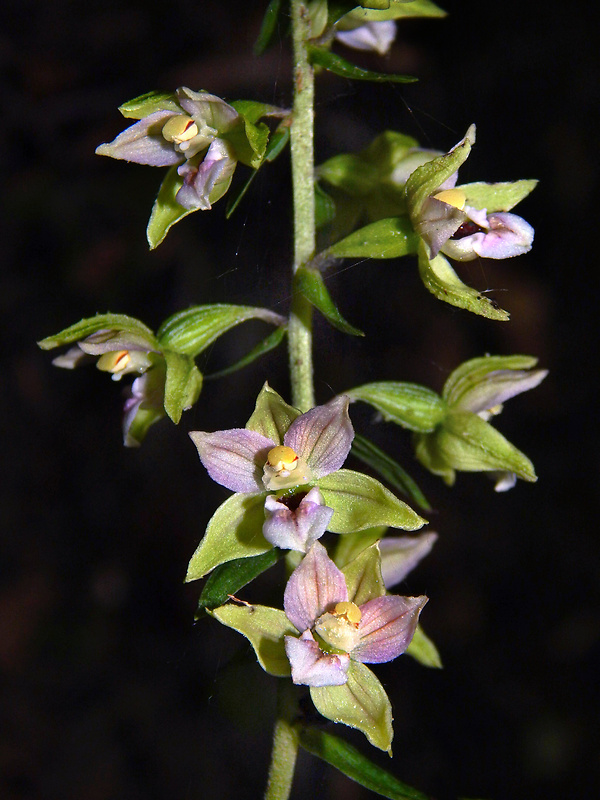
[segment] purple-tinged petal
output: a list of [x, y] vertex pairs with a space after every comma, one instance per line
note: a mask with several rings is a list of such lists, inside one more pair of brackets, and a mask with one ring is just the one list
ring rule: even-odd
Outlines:
[[182, 87], [177, 90], [178, 100], [181, 106], [194, 120], [199, 127], [208, 127], [214, 129], [218, 133], [223, 133], [229, 130], [237, 123], [240, 118], [238, 113], [235, 109], [220, 98], [205, 91], [196, 92], [186, 87]]
[[516, 485], [517, 477], [515, 473], [507, 471], [495, 471], [487, 474], [495, 481], [494, 491], [499, 492], [504, 492], [510, 490]]
[[466, 215], [464, 211], [456, 207], [434, 197], [429, 197], [424, 203], [416, 229], [430, 250], [430, 257], [434, 258], [465, 221]]
[[118, 330], [101, 330], [87, 337], [78, 343], [81, 350], [90, 355], [101, 355], [108, 352], [112, 352], [120, 350], [128, 350], [148, 352], [159, 352], [154, 343], [149, 339], [141, 334]]
[[345, 45], [353, 49], [364, 51], [373, 51], [381, 55], [387, 54], [396, 36], [396, 24], [394, 20], [384, 20], [380, 21], [368, 21], [361, 25], [350, 30], [336, 30], [335, 34], [335, 38]]
[[371, 600], [361, 606], [362, 617], [359, 624], [361, 640], [351, 653], [352, 658], [363, 663], [382, 663], [392, 660], [405, 651], [413, 637], [421, 610], [429, 599], [423, 596], [417, 597], [401, 597], [388, 595]]
[[[279, 548], [307, 552], [313, 544], [325, 532], [334, 510], [324, 505], [322, 496], [318, 488], [314, 487], [304, 496], [295, 510], [290, 509], [285, 503], [270, 494], [265, 501], [265, 510], [267, 518], [263, 527], [263, 535], [267, 541]], [[295, 499], [292, 494], [289, 500]]]
[[174, 149], [172, 144], [166, 141], [162, 134], [162, 129], [168, 118], [175, 115], [170, 111], [158, 111], [153, 113], [126, 129], [110, 143], [101, 144], [96, 150], [96, 154], [146, 165], [157, 166], [169, 166], [182, 162], [182, 157]]
[[300, 632], [310, 629], [318, 617], [337, 603], [348, 599], [347, 589], [344, 576], [327, 554], [326, 550], [319, 542], [315, 542], [310, 550], [292, 574], [286, 586], [284, 594], [284, 609], [287, 617]]
[[293, 683], [316, 687], [342, 685], [348, 681], [346, 673], [350, 662], [349, 656], [329, 654], [322, 651], [317, 644], [309, 630], [300, 637], [284, 636], [286, 654], [290, 662]]
[[188, 209], [211, 210], [211, 205], [217, 198], [211, 196], [216, 186], [225, 182], [229, 183], [237, 165], [233, 148], [223, 140], [217, 139], [210, 146], [202, 162], [197, 167], [185, 161], [178, 169], [178, 173], [184, 177], [184, 183], [177, 193], [176, 199], [179, 204]]
[[354, 432], [348, 413], [349, 397], [341, 395], [324, 405], [318, 406], [303, 414], [294, 421], [284, 436], [284, 444], [289, 447], [307, 462], [315, 478], [320, 478], [338, 470], [343, 464], [351, 448]]
[[141, 444], [150, 426], [165, 416], [164, 402], [165, 373], [163, 368], [156, 367], [134, 380], [130, 390], [130, 396], [125, 403], [122, 423], [123, 437], [123, 442], [126, 447], [136, 447]]
[[455, 260], [464, 261], [472, 260], [478, 257], [497, 259], [503, 259], [523, 254], [531, 249], [534, 236], [534, 229], [524, 220], [516, 215], [503, 212], [491, 213], [487, 218], [487, 230], [474, 233], [458, 239], [449, 239], [442, 248], [442, 252]]
[[263, 465], [266, 460], [268, 451], [274, 446], [272, 440], [255, 432], [244, 429], [233, 429], [214, 433], [202, 432], [190, 432], [190, 436], [197, 448], [201, 460], [213, 480], [235, 492], [263, 492], [264, 488], [261, 478]]
[[540, 384], [548, 374], [548, 370], [524, 370], [507, 369], [493, 371], [486, 374], [483, 380], [474, 383], [470, 389], [462, 394], [459, 401], [454, 407], [463, 411], [470, 411], [486, 418], [484, 413], [521, 393], [534, 388]]
[[83, 363], [90, 363], [90, 358], [78, 345], [69, 349], [67, 352], [56, 357], [52, 361], [52, 365], [62, 368], [73, 369]]
[[381, 556], [381, 569], [384, 585], [388, 589], [404, 580], [406, 576], [431, 550], [438, 537], [435, 532], [427, 532], [417, 536], [387, 537], [378, 542]]

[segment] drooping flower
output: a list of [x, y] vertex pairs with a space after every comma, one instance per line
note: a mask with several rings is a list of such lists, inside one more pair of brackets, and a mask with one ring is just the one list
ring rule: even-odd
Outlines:
[[349, 599], [345, 576], [329, 557], [324, 547], [316, 541], [289, 579], [284, 595], [284, 610], [287, 617], [298, 631], [299, 637], [285, 636], [285, 647], [290, 663], [294, 683], [318, 687], [343, 685], [348, 681], [347, 672], [351, 659], [363, 663], [381, 663], [393, 660], [407, 649], [415, 631], [420, 613], [427, 601], [427, 597], [376, 596], [359, 605]]
[[241, 124], [241, 117], [235, 109], [220, 98], [205, 91], [197, 92], [181, 86], [173, 96], [160, 96], [148, 106], [152, 111], [117, 136], [113, 142], [100, 145], [96, 150], [97, 154], [147, 165], [162, 167], [179, 165], [177, 172], [184, 180], [176, 195], [177, 203], [189, 210], [208, 210], [229, 188], [238, 158], [232, 143], [225, 138], [235, 127]]

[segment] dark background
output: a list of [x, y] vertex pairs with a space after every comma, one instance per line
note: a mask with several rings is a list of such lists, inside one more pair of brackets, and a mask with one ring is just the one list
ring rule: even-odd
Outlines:
[[[235, 216], [226, 223], [223, 200], [210, 214], [194, 214], [176, 227], [156, 252], [146, 250], [145, 226], [161, 176], [156, 170], [94, 157], [94, 148], [124, 128], [116, 106], [150, 89], [189, 85], [232, 99], [248, 97], [288, 105], [290, 61], [286, 44], [255, 60], [250, 51], [265, 4], [210, 0], [156, 5], [134, 0], [8, 4], [0, 34], [3, 73], [0, 151], [6, 156], [0, 304], [4, 358], [0, 407], [4, 427], [1, 514], [0, 667], [3, 673], [0, 715], [0, 796], [9, 800], [260, 798], [269, 758], [275, 680], [261, 672], [243, 638], [211, 622], [192, 623], [199, 586], [182, 584], [189, 558], [224, 491], [209, 484], [185, 430], [243, 426], [264, 380], [288, 396], [284, 353], [277, 351], [233, 378], [206, 384], [202, 397], [178, 428], [166, 420], [153, 428], [140, 451], [122, 448], [120, 432], [121, 387], [93, 368], [60, 373], [34, 342], [84, 317], [109, 310], [138, 316], [155, 329], [167, 315], [190, 304], [225, 301], [287, 309], [291, 235], [287, 159], [265, 169]], [[540, 388], [509, 403], [496, 425], [535, 462], [541, 480], [498, 496], [484, 475], [460, 474], [452, 491], [413, 461], [408, 435], [356, 408], [355, 422], [410, 468], [437, 510], [430, 521], [441, 537], [432, 555], [407, 580], [401, 591], [431, 596], [423, 624], [442, 652], [444, 671], [425, 670], [406, 657], [377, 670], [392, 699], [395, 717], [394, 760], [373, 756], [402, 779], [437, 797], [586, 799], [598, 796], [599, 579], [597, 532], [596, 327], [598, 304], [595, 197], [598, 185], [597, 137], [598, 65], [592, 13], [585, 4], [467, 4], [451, 0], [447, 20], [404, 22], [390, 58], [361, 57], [367, 67], [418, 74], [421, 82], [411, 87], [372, 86], [324, 76], [318, 85], [317, 160], [364, 145], [385, 126], [411, 133], [427, 146], [448, 150], [475, 120], [479, 140], [460, 181], [541, 178], [541, 185], [519, 210], [537, 229], [533, 253], [507, 262], [471, 262], [460, 267], [464, 281], [486, 290], [513, 314], [510, 323], [492, 323], [438, 302], [424, 289], [410, 260], [356, 264], [330, 279], [330, 288], [347, 318], [367, 332], [365, 340], [351, 340], [317, 322], [316, 387], [319, 402], [358, 383], [384, 378], [422, 382], [438, 390], [457, 363], [484, 354], [534, 353], [552, 373]], [[294, 797], [366, 798], [371, 795], [309, 756], [301, 755]], [[231, 363], [265, 331], [250, 323], [222, 340], [199, 364], [208, 373]], [[364, 737], [340, 726], [336, 731], [368, 753]]]

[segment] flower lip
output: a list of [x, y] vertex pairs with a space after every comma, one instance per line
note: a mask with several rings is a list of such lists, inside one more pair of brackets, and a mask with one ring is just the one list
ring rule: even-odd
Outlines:
[[199, 131], [198, 127], [192, 118], [184, 114], [178, 114], [169, 118], [164, 125], [162, 129], [162, 134], [166, 141], [181, 145], [198, 135]]

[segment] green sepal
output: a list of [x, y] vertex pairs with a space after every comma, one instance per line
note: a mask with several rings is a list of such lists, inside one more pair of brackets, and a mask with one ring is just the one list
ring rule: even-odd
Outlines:
[[140, 321], [127, 315], [106, 313], [83, 319], [54, 335], [46, 337], [37, 343], [41, 349], [48, 350], [82, 340], [93, 334], [103, 330], [123, 331], [140, 337], [140, 344], [147, 343], [149, 349], [160, 353], [160, 347], [154, 334], [149, 328]]
[[298, 632], [281, 610], [259, 605], [235, 605], [230, 603], [212, 610], [208, 610], [209, 614], [225, 625], [237, 631], [247, 638], [254, 650], [261, 667], [268, 673], [277, 677], [288, 677], [291, 673], [289, 662], [285, 651], [284, 640], [285, 635], [298, 636]]
[[428, 257], [425, 246], [422, 241], [419, 245], [418, 265], [420, 277], [426, 287], [436, 298], [452, 305], [490, 319], [501, 321], [507, 321], [510, 316], [508, 312], [504, 310], [492, 299], [463, 283], [459, 278], [447, 259], [441, 254], [432, 259]]
[[[476, 386], [484, 382], [489, 374], [493, 372], [509, 370], [528, 370], [536, 366], [538, 359], [530, 356], [515, 355], [511, 356], [487, 356], [471, 359], [465, 362], [452, 372], [443, 387], [442, 395], [450, 406], [459, 407], [464, 397], [468, 397]], [[508, 375], [507, 380], [512, 380]]]
[[336, 538], [332, 558], [337, 566], [341, 569], [355, 558], [367, 548], [376, 543], [385, 536], [388, 526], [378, 526], [365, 530], [347, 534]]
[[431, 506], [414, 480], [397, 462], [368, 439], [360, 435], [355, 435], [352, 445], [351, 451], [354, 456], [378, 472], [381, 477], [391, 486], [425, 511], [431, 511]]
[[395, 258], [417, 253], [420, 238], [413, 228], [411, 221], [407, 216], [381, 219], [355, 231], [340, 241], [328, 248], [327, 253], [336, 257], [360, 257], [380, 259]]
[[367, 384], [357, 387], [345, 392], [352, 400], [359, 400], [372, 406], [381, 413], [384, 420], [398, 424], [410, 430], [423, 433], [432, 431], [445, 416], [448, 410], [446, 402], [435, 392], [428, 388], [417, 384], [387, 381]]
[[396, 20], [404, 18], [415, 18], [419, 17], [438, 18], [445, 17], [448, 13], [429, 0], [411, 0], [409, 3], [404, 0], [390, 0], [388, 6], [371, 7], [363, 4], [363, 8], [355, 8], [350, 15], [353, 20], [376, 21]]
[[347, 334], [358, 336], [364, 336], [363, 332], [346, 321], [337, 308], [332, 299], [323, 280], [321, 273], [317, 270], [306, 267], [300, 267], [295, 274], [294, 283], [294, 289], [302, 294], [330, 323], [333, 327]]
[[389, 699], [382, 685], [370, 669], [360, 662], [350, 661], [347, 683], [340, 686], [311, 687], [310, 692], [314, 705], [323, 716], [335, 722], [344, 724], [362, 731], [372, 745], [386, 752], [391, 756], [391, 744], [393, 736], [391, 707]]
[[380, 178], [378, 165], [371, 163], [364, 155], [364, 150], [360, 153], [342, 153], [332, 157], [317, 167], [316, 173], [318, 178], [353, 196], [363, 197], [376, 189]]
[[235, 559], [257, 556], [271, 550], [273, 546], [264, 539], [262, 532], [264, 521], [264, 503], [265, 495], [261, 493], [253, 494], [235, 493], [219, 506], [209, 522], [204, 536], [190, 561], [186, 577], [187, 583], [201, 578], [217, 566]]
[[421, 457], [421, 450], [417, 447], [417, 456], [427, 468], [443, 477], [447, 483], [453, 483], [453, 475], [450, 480], [446, 477], [448, 469], [471, 472], [486, 471], [508, 471], [529, 482], [535, 482], [537, 478], [533, 465], [529, 459], [490, 424], [475, 414], [468, 411], [451, 411], [444, 421], [434, 433], [426, 435], [428, 452], [425, 457], [431, 463], [426, 463]]
[[171, 227], [196, 209], [186, 209], [176, 201], [176, 195], [183, 185], [183, 179], [177, 172], [177, 165], [173, 165], [168, 171], [161, 185], [151, 213], [147, 228], [147, 239], [151, 250], [156, 248], [162, 243]]
[[381, 571], [381, 557], [377, 542], [365, 548], [343, 567], [342, 571], [345, 577], [348, 591], [348, 600], [359, 606], [373, 598], [380, 597], [386, 594], [386, 590]]
[[460, 168], [467, 158], [475, 141], [475, 126], [471, 124], [463, 140], [447, 153], [431, 160], [416, 169], [409, 177], [406, 184], [406, 192], [409, 211], [413, 222], [417, 221], [422, 208], [428, 197], [433, 194], [437, 188]]
[[139, 120], [144, 118], [157, 111], [164, 110], [172, 111], [175, 113], [182, 113], [182, 109], [177, 100], [177, 96], [173, 93], [151, 91], [124, 103], [118, 109], [124, 117]]
[[232, 328], [250, 319], [259, 319], [271, 324], [279, 326], [285, 322], [283, 317], [267, 309], [247, 306], [224, 304], [210, 304], [190, 307], [171, 316], [160, 325], [157, 336], [161, 346], [175, 350], [180, 353], [196, 357], [208, 347], [218, 338]]
[[265, 382], [258, 396], [254, 410], [245, 427], [271, 439], [277, 445], [281, 445], [285, 434], [292, 423], [302, 412], [285, 402], [278, 393]]
[[150, 427], [156, 422], [164, 418], [165, 414], [162, 409], [152, 408], [144, 408], [143, 404], [137, 411], [133, 420], [132, 420], [124, 440], [125, 446], [132, 447], [140, 446], [145, 438]]
[[443, 666], [440, 655], [434, 643], [424, 632], [420, 625], [418, 625], [411, 641], [405, 652], [417, 661], [422, 665], [431, 668], [441, 669]]
[[[220, 134], [221, 138], [229, 142], [233, 147], [238, 160], [242, 163], [255, 169], [259, 168], [263, 161], [269, 137], [269, 127], [264, 123], [255, 124], [243, 115], [241, 122], [225, 133]], [[265, 104], [257, 104], [263, 106]]]
[[532, 192], [539, 181], [531, 179], [511, 182], [491, 183], [479, 182], [461, 185], [460, 189], [465, 193], [466, 205], [479, 209], [485, 208], [488, 213], [509, 211]]
[[198, 612], [218, 607], [226, 603], [230, 597], [276, 563], [283, 553], [276, 548], [261, 555], [252, 557], [233, 560], [216, 568], [207, 579], [199, 599]]
[[317, 230], [331, 223], [335, 219], [336, 207], [335, 202], [331, 196], [325, 192], [319, 184], [315, 182], [315, 223]]
[[166, 373], [164, 403], [164, 408], [168, 415], [175, 424], [179, 423], [183, 411], [192, 407], [199, 397], [202, 387], [202, 375], [191, 357], [166, 349], [163, 352], [166, 364]]
[[370, 761], [352, 745], [337, 737], [312, 726], [298, 724], [295, 728], [298, 734], [300, 746], [308, 752], [329, 764], [355, 782], [369, 790], [391, 800], [431, 800], [427, 796], [403, 783], [389, 773]]
[[247, 366], [260, 357], [270, 351], [274, 349], [280, 344], [287, 332], [286, 328], [282, 327], [277, 328], [268, 336], [257, 344], [254, 348], [238, 361], [232, 365], [224, 369], [206, 376], [206, 379], [214, 379], [223, 377], [233, 373]]
[[407, 530], [417, 530], [427, 522], [393, 494], [377, 480], [365, 474], [345, 469], [341, 469], [318, 480], [318, 485], [327, 506], [334, 509], [334, 514], [328, 528], [331, 532], [343, 534], [364, 530], [381, 525]]
[[310, 61], [314, 65], [322, 67], [338, 76], [350, 79], [378, 82], [413, 83], [418, 80], [416, 77], [404, 75], [383, 73], [375, 72], [358, 67], [340, 56], [327, 49], [309, 44], [307, 47]]
[[456, 474], [454, 468], [447, 463], [443, 455], [439, 450], [437, 446], [437, 442], [435, 433], [430, 434], [418, 434], [414, 436], [414, 440], [415, 456], [428, 471], [440, 477], [449, 486], [453, 486], [455, 481]]
[[282, 19], [282, 5], [281, 0], [270, 0], [262, 21], [260, 31], [253, 47], [253, 51], [255, 55], [262, 55], [271, 43], [276, 32], [280, 16]]

